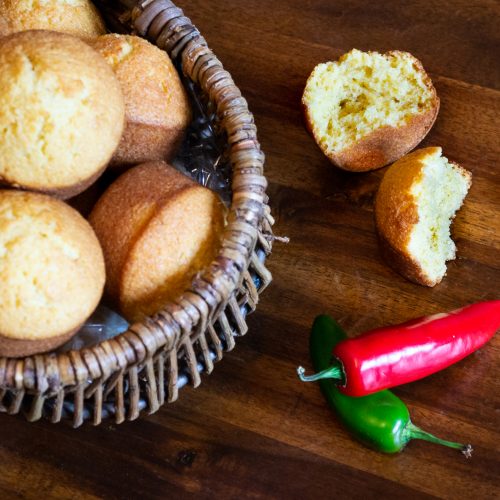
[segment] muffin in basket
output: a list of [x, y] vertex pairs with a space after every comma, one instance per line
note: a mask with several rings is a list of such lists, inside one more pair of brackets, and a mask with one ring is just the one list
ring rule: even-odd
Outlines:
[[107, 275], [106, 291], [109, 297], [129, 321], [138, 321], [156, 312], [186, 289], [193, 277], [214, 259], [221, 243], [224, 225], [225, 209], [217, 195], [163, 162], [150, 162], [129, 170], [114, 182], [98, 201], [89, 218], [103, 248]]
[[[197, 125], [178, 160], [203, 172], [201, 158], [223, 173], [224, 195], [234, 187], [229, 217], [231, 227], [222, 238], [225, 210], [215, 194], [172, 171], [134, 184], [135, 178], [118, 190], [116, 205], [101, 200], [94, 211], [98, 214], [102, 203], [103, 240], [111, 257], [130, 262], [130, 267], [110, 281], [117, 284], [123, 276], [135, 285], [135, 291], [150, 284], [154, 286], [168, 274], [162, 271], [177, 267], [157, 260], [155, 256], [192, 262], [189, 252], [177, 253], [195, 240], [200, 244], [193, 255], [201, 258], [192, 269], [189, 265], [178, 270], [191, 276], [202, 271], [211, 257], [217, 255], [217, 264], [203, 273], [202, 279], [187, 282], [193, 293], [186, 294], [176, 308], [179, 314], [153, 317], [124, 331], [120, 323], [119, 332], [105, 317], [103, 326], [107, 340], [79, 351], [61, 352], [15, 360], [0, 358], [0, 409], [13, 414], [21, 412], [32, 422], [48, 415], [53, 423], [70, 419], [76, 428], [89, 419], [97, 426], [104, 418], [113, 417], [116, 423], [137, 419], [142, 411], [153, 413], [165, 403], [176, 401], [184, 380], [196, 386], [200, 383], [199, 362], [204, 363], [207, 373], [212, 370], [215, 353], [217, 361], [234, 346], [234, 338], [247, 332], [246, 315], [255, 309], [259, 295], [272, 279], [263, 261], [272, 249], [272, 222], [265, 192], [266, 180], [262, 173], [264, 157], [257, 139], [253, 118], [232, 79], [187, 17], [169, 2], [144, 2], [132, 5], [110, 3], [107, 10], [113, 24], [121, 24], [126, 31], [132, 29], [169, 50], [173, 47], [175, 57], [184, 61], [183, 71], [191, 83], [188, 90], [196, 102]], [[149, 249], [147, 236], [156, 232], [164, 234], [159, 238], [152, 238]], [[139, 250], [144, 251], [143, 266], [137, 265]], [[151, 291], [152, 299], [160, 297], [165, 290]], [[172, 188], [168, 193], [160, 194], [162, 183]], [[231, 166], [224, 156], [218, 160], [222, 151], [230, 153]], [[152, 18], [157, 34], [150, 30]], [[198, 208], [202, 208], [201, 222], [197, 215]], [[122, 235], [114, 225], [121, 224]], [[135, 268], [138, 280], [129, 270]], [[106, 225], [106, 214], [113, 219]], [[175, 341], [180, 329], [183, 337]], [[195, 154], [188, 157], [190, 146]], [[196, 61], [204, 62], [201, 69]], [[120, 209], [128, 213], [120, 216]]]
[[44, 195], [14, 190], [0, 190], [0, 356], [19, 357], [52, 349], [65, 342], [83, 323], [93, 311], [101, 298], [105, 279], [104, 259], [98, 241], [88, 222], [76, 211], [61, 201]]
[[125, 112], [126, 122], [123, 137], [111, 161], [111, 165], [120, 168], [128, 167], [147, 161], [171, 159], [174, 155], [183, 138], [187, 127], [191, 120], [191, 112], [187, 95], [173, 64], [166, 53], [142, 38], [126, 35], [108, 34], [92, 40], [91, 45], [103, 56], [113, 69], [121, 85], [125, 101]]
[[0, 130], [2, 137], [0, 144], [0, 182], [5, 185], [43, 192], [66, 198], [76, 195], [94, 182], [104, 170], [120, 140], [124, 123], [124, 104], [120, 86], [112, 71], [101, 56], [80, 39], [60, 33], [40, 30], [22, 32], [0, 38]]

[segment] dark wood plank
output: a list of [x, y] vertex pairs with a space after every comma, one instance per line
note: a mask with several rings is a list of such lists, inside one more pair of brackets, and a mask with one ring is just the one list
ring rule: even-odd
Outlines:
[[[413, 490], [373, 474], [360, 475], [356, 469], [340, 463], [333, 464], [327, 459], [231, 424], [225, 420], [203, 415], [195, 411], [181, 417], [175, 409], [167, 409], [159, 415], [144, 419], [139, 427], [134, 424], [125, 424], [116, 429], [105, 426], [98, 430], [91, 428], [76, 431], [77, 440], [93, 442], [100, 435], [99, 454], [107, 455], [107, 461], [95, 460], [96, 452], [90, 442], [83, 446], [70, 460], [66, 460], [67, 450], [75, 442], [75, 431], [67, 428], [51, 429], [49, 424], [36, 424], [41, 443], [58, 439], [59, 445], [55, 452], [47, 454], [41, 445], [26, 453], [19, 449], [19, 441], [26, 446], [25, 440], [6, 439], [5, 448], [16, 447], [16, 462], [6, 464], [6, 475], [19, 474], [19, 467], [30, 466], [33, 473], [28, 475], [27, 479], [35, 478], [38, 495], [69, 497], [69, 484], [76, 483], [81, 490], [89, 489], [84, 495], [111, 498], [126, 498], [141, 495], [147, 498], [160, 498], [193, 495], [205, 498], [224, 497], [283, 497], [301, 498], [320, 495], [326, 491], [343, 496], [365, 489], [368, 494], [378, 495], [414, 494]], [[292, 482], [284, 480], [292, 470], [296, 481]], [[20, 490], [33, 498], [32, 489], [27, 487]], [[330, 477], [333, 473], [339, 480], [332, 484]], [[415, 498], [426, 498], [425, 494], [417, 494]], [[64, 475], [58, 470], [63, 463]], [[205, 425], [198, 425], [201, 418]], [[129, 483], [131, 476], [135, 482]]]
[[[403, 453], [388, 457], [357, 444], [339, 424], [314, 385], [301, 385], [294, 374], [297, 364], [308, 365], [308, 332], [315, 314], [332, 313], [350, 334], [412, 317], [452, 309], [474, 301], [499, 298], [500, 201], [498, 176], [500, 95], [499, 37], [500, 5], [494, 0], [440, 2], [431, 0], [369, 2], [361, 0], [275, 0], [222, 1], [180, 0], [179, 4], [193, 19], [241, 88], [255, 115], [260, 140], [267, 157], [267, 173], [276, 233], [291, 237], [288, 245], [277, 244], [269, 264], [275, 278], [249, 322], [251, 330], [196, 389], [182, 389], [179, 401], [135, 422], [77, 429], [41, 422], [30, 425], [21, 418], [0, 415], [0, 496], [34, 498], [181, 498], [194, 496], [204, 498], [427, 498], [500, 498], [500, 336], [464, 361], [436, 375], [394, 390], [409, 406], [414, 423], [445, 438], [474, 443], [475, 456], [468, 461], [455, 451], [422, 442], [412, 442]], [[420, 59], [433, 78], [442, 103], [438, 120], [423, 145], [442, 145], [445, 154], [473, 171], [473, 187], [452, 228], [459, 252], [442, 284], [431, 290], [409, 283], [389, 269], [379, 255], [373, 220], [373, 199], [384, 171], [355, 175], [333, 169], [304, 130], [299, 103], [306, 78], [316, 63], [336, 58], [353, 47], [376, 50], [407, 49]]]
[[267, 41], [270, 59], [275, 50], [292, 49], [297, 46], [305, 46], [304, 54], [312, 65], [318, 60], [325, 60], [353, 48], [383, 51], [397, 49], [410, 51], [426, 62], [429, 71], [467, 82], [495, 88], [500, 87], [500, 70], [497, 57], [500, 47], [500, 39], [498, 29], [498, 3], [494, 0], [484, 0], [472, 3], [464, 0], [453, 0], [448, 2], [411, 0], [402, 4], [397, 0], [387, 0], [383, 2], [371, 2], [364, 0], [353, 0], [333, 2], [322, 0], [277, 0], [271, 5], [265, 0], [251, 0], [244, 2], [178, 2], [209, 38], [219, 54], [219, 44], [231, 43], [239, 33], [245, 33], [245, 38], [238, 38], [238, 47], [257, 47]]

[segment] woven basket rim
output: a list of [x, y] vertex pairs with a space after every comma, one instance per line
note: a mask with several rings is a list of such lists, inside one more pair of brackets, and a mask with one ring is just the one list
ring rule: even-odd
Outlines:
[[[272, 222], [265, 193], [267, 182], [263, 174], [264, 155], [256, 136], [256, 128], [246, 102], [227, 71], [209, 48], [198, 30], [170, 0], [144, 0], [129, 11], [129, 19], [137, 34], [163, 45], [172, 56], [181, 58], [184, 74], [198, 85], [215, 105], [229, 144], [232, 170], [232, 196], [221, 246], [216, 258], [177, 299], [166, 305], [163, 310], [139, 323], [131, 325], [127, 331], [90, 347], [62, 353], [50, 352], [19, 358], [0, 358], [0, 389], [24, 391], [39, 395], [56, 393], [67, 387], [75, 387], [97, 380], [102, 382], [132, 366], [139, 366], [161, 349], [167, 352], [182, 349], [188, 339], [191, 343], [223, 309], [242, 282], [244, 272], [248, 266], [258, 240], [265, 249], [265, 255], [271, 252], [271, 238], [264, 237], [259, 229], [262, 224], [267, 224], [269, 236]], [[162, 26], [155, 22], [161, 14], [166, 22]], [[264, 281], [262, 289], [270, 282], [270, 274]], [[262, 273], [269, 273], [262, 264]]]

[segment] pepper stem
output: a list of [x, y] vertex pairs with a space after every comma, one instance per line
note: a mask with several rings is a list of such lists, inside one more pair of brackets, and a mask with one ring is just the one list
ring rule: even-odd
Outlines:
[[410, 421], [407, 425], [405, 429], [407, 436], [408, 440], [413, 439], [419, 439], [438, 444], [452, 448], [461, 450], [466, 458], [470, 458], [472, 455], [473, 449], [470, 444], [466, 444], [466, 445], [441, 439], [423, 430], [416, 426]]
[[338, 382], [344, 382], [344, 376], [342, 368], [338, 365], [333, 365], [318, 373], [312, 375], [306, 376], [305, 374], [305, 370], [301, 365], [297, 369], [297, 373], [301, 381], [306, 382], [310, 382], [327, 379], [332, 379]]

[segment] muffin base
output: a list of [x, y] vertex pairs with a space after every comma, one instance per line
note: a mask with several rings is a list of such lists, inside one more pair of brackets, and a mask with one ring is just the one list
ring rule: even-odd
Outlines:
[[186, 134], [185, 128], [180, 126], [175, 126], [169, 127], [158, 125], [130, 121], [126, 123], [122, 139], [109, 164], [110, 168], [116, 171], [123, 171], [133, 166], [152, 161], [171, 161], [180, 147]]
[[439, 112], [440, 102], [437, 96], [434, 105], [429, 111], [412, 117], [406, 124], [398, 127], [384, 126], [372, 132], [355, 143], [340, 151], [326, 151], [319, 143], [306, 107], [304, 107], [306, 126], [307, 130], [313, 137], [325, 156], [337, 167], [347, 171], [364, 172], [381, 168], [394, 162], [416, 147], [425, 137], [433, 126]]
[[0, 334], [0, 356], [5, 357], [12, 357], [14, 358], [27, 356], [52, 350], [68, 341], [72, 336], [76, 334], [82, 325], [79, 325], [78, 327], [64, 334], [54, 337], [34, 340], [16, 339], [6, 337]]
[[94, 184], [105, 171], [108, 165], [107, 163], [89, 177], [72, 185], [61, 187], [52, 187], [48, 186], [46, 187], [23, 185], [9, 181], [0, 175], [0, 187], [20, 189], [26, 191], [30, 191], [49, 195], [62, 200], [67, 200], [81, 193]]

